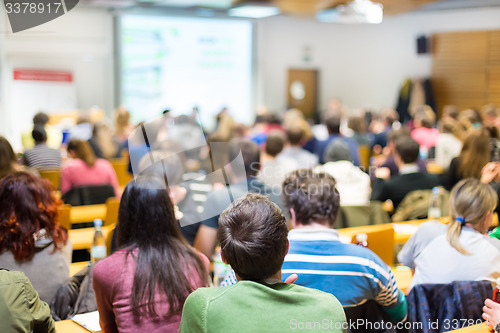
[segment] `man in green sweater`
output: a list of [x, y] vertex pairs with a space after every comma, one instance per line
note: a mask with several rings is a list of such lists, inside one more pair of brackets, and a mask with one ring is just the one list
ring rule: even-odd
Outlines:
[[232, 266], [239, 282], [233, 286], [221, 287], [201, 288], [192, 293], [185, 302], [179, 332], [193, 333], [200, 332], [287, 332], [297, 330], [323, 330], [333, 332], [345, 332], [347, 327], [346, 319], [342, 306], [334, 296], [317, 290], [281, 282], [281, 267], [288, 249], [288, 230], [285, 218], [278, 206], [270, 201], [267, 197], [257, 194], [248, 194], [233, 202], [220, 216], [218, 233], [223, 261]]

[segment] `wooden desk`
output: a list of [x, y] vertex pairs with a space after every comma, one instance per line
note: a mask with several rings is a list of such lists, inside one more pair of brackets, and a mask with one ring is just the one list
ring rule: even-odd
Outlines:
[[405, 266], [398, 266], [394, 267], [391, 267], [392, 272], [394, 275], [396, 279], [396, 283], [399, 289], [403, 291], [405, 295], [407, 295], [407, 291], [411, 284], [412, 280], [412, 273], [410, 268]]
[[451, 331], [448, 332], [452, 333], [450, 332], [459, 333], [492, 333], [485, 322], [482, 324], [476, 325], [463, 328]]
[[105, 204], [100, 204], [96, 205], [74, 206], [71, 207], [70, 215], [70, 219], [71, 223], [76, 223], [91, 222], [95, 219], [100, 219], [104, 220], [106, 216], [107, 209]]
[[87, 261], [83, 261], [83, 262], [70, 263], [70, 268], [69, 273], [70, 277], [74, 275], [86, 267], [87, 267], [89, 262]]
[[67, 320], [59, 321], [58, 320], [55, 324], [56, 332], [59, 333], [89, 333], [90, 331], [81, 326], [70, 319]]
[[[399, 222], [389, 223], [393, 226], [395, 233], [395, 244], [402, 244], [406, 243], [420, 225], [420, 224], [429, 220], [414, 220], [412, 221]], [[348, 239], [352, 239], [352, 237], [359, 233], [368, 233], [366, 232], [381, 230], [386, 228], [388, 224], [381, 224], [377, 225], [372, 225], [339, 229], [337, 229], [341, 237]], [[439, 219], [440, 222], [445, 224], [450, 222], [448, 217], [444, 217]]]
[[[94, 228], [85, 228], [81, 229], [73, 229], [68, 231], [69, 237], [73, 245], [73, 250], [90, 249], [92, 244], [94, 232]], [[102, 226], [102, 231], [105, 238], [106, 238], [108, 233], [114, 228], [114, 225]]]

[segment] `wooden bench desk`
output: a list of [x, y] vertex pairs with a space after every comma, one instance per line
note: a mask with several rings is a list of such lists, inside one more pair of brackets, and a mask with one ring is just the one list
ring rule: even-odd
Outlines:
[[66, 320], [64, 320], [55, 322], [55, 326], [56, 330], [57, 333], [89, 333], [90, 331], [81, 326], [70, 319]]
[[[68, 231], [69, 237], [71, 240], [73, 246], [73, 250], [90, 249], [92, 244], [94, 233], [94, 228], [84, 228], [82, 229], [73, 229]], [[105, 238], [106, 238], [108, 233], [115, 227], [114, 223], [113, 225], [103, 226], [102, 231]]]
[[70, 223], [78, 223], [91, 222], [95, 219], [100, 219], [104, 220], [106, 216], [107, 210], [106, 204], [99, 204], [95, 205], [75, 206], [71, 206], [70, 215]]
[[484, 323], [476, 325], [470, 326], [455, 330], [451, 331], [448, 332], [450, 333], [476, 333], [492, 333], [492, 332], [488, 327], [485, 321]]

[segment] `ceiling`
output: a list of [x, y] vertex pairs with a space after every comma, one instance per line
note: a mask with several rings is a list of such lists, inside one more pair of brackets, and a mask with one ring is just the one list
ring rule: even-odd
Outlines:
[[[318, 10], [332, 8], [340, 4], [349, 2], [349, 0], [80, 0], [80, 3], [85, 6], [113, 8], [120, 8], [143, 7], [187, 9], [209, 8], [215, 11], [225, 12], [228, 8], [245, 4], [261, 4], [278, 6], [284, 14], [298, 16], [313, 17]], [[373, 0], [380, 3], [384, 6], [384, 15], [396, 15], [416, 11], [431, 11], [470, 8], [493, 7], [500, 6], [500, 0]]]

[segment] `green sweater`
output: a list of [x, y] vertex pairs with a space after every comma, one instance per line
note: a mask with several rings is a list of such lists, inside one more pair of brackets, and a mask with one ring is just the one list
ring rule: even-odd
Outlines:
[[225, 287], [201, 288], [195, 291], [187, 298], [183, 310], [179, 333], [189, 333], [204, 332], [236, 332], [240, 333], [251, 332], [287, 332], [297, 330], [316, 330], [336, 332], [345, 332], [346, 318], [342, 306], [334, 296], [317, 290], [280, 282], [273, 284], [263, 284], [250, 281], [241, 281], [234, 285]]

